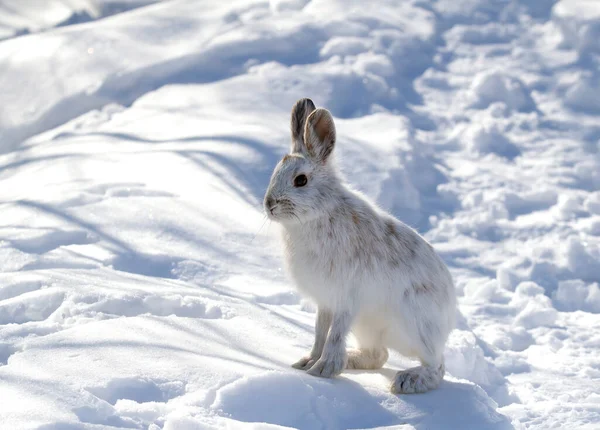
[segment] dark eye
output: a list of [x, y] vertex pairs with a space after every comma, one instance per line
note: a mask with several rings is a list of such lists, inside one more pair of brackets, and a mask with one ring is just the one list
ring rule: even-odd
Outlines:
[[299, 175], [294, 178], [294, 186], [297, 187], [302, 187], [306, 185], [307, 183], [307, 176], [303, 174]]

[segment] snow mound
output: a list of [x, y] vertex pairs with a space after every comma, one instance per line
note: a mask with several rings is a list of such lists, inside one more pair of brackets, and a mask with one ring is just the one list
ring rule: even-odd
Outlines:
[[[575, 110], [592, 114], [596, 114], [600, 113], [600, 73], [593, 74], [589, 73], [585, 73], [580, 75], [574, 83], [566, 90], [564, 103], [569, 107]], [[599, 20], [599, 30], [600, 28], [600, 18]]]
[[64, 294], [60, 289], [50, 288], [29, 292], [21, 294], [17, 297], [12, 298], [0, 301], [0, 324], [7, 324], [12, 323], [17, 324], [21, 324], [33, 321], [42, 321], [48, 318], [52, 313], [58, 309], [64, 298]]
[[558, 318], [558, 314], [549, 297], [545, 295], [545, 289], [534, 282], [528, 281], [520, 283], [516, 288], [514, 296], [511, 299], [510, 304], [518, 310], [518, 312], [514, 320], [513, 324], [518, 327], [522, 327], [526, 329], [531, 329], [543, 326], [550, 326], [554, 324]]
[[[299, 429], [311, 429], [322, 426], [331, 429], [362, 428], [404, 425], [417, 429], [436, 428], [443, 424], [452, 428], [461, 428], [466, 425], [476, 428], [507, 429], [512, 427], [504, 417], [494, 412], [495, 403], [476, 386], [467, 383], [446, 381], [432, 396], [391, 396], [375, 391], [371, 388], [364, 389], [354, 381], [343, 378], [333, 381], [312, 378], [304, 373], [292, 374], [270, 372], [265, 374], [241, 379], [220, 389], [211, 408], [221, 415], [245, 422], [261, 422]], [[439, 414], [430, 415], [423, 412], [438, 400], [444, 404]], [[462, 410], [465, 414], [451, 414], [451, 410]]]
[[294, 428], [310, 429], [324, 425], [328, 428], [373, 427], [396, 424], [401, 422], [398, 418], [379, 403], [378, 399], [352, 382], [341, 380], [333, 382], [316, 379], [304, 374], [286, 374], [275, 372], [249, 378], [243, 378], [219, 390], [218, 394], [212, 407], [221, 414], [245, 422], [266, 422]]
[[481, 109], [486, 108], [492, 104], [498, 102], [502, 102], [510, 109], [518, 111], [531, 111], [536, 109], [535, 103], [532, 98], [525, 84], [519, 79], [496, 70], [482, 72], [476, 75], [472, 82], [468, 96], [471, 107]]
[[600, 313], [600, 289], [598, 283], [588, 284], [580, 280], [570, 280], [568, 281], [562, 281], [558, 283], [558, 288], [553, 296], [554, 300], [557, 304], [558, 309], [566, 311], [572, 311], [581, 310], [589, 312]]
[[555, 4], [552, 10], [552, 17], [553, 21], [558, 27], [566, 45], [578, 51], [579, 55], [584, 57], [592, 53], [596, 53], [600, 51], [600, 47], [597, 42], [600, 38], [600, 4], [593, 0], [561, 0]]
[[513, 143], [502, 133], [498, 127], [493, 125], [490, 126], [475, 124], [466, 129], [461, 135], [459, 139], [465, 141], [466, 145], [472, 152], [483, 155], [490, 154], [494, 154], [511, 160], [520, 155], [520, 149]]
[[558, 315], [557, 311], [552, 305], [548, 297], [544, 296], [538, 295], [520, 311], [515, 320], [515, 324], [523, 327], [526, 329], [530, 329], [542, 326], [551, 326], [556, 322]]
[[456, 329], [452, 333], [448, 342], [445, 354], [446, 367], [452, 376], [462, 379], [472, 381], [479, 385], [488, 389], [497, 386], [500, 381], [503, 381], [503, 377], [495, 367], [485, 359], [483, 351], [477, 343], [477, 339], [473, 333]]
[[567, 266], [576, 277], [585, 281], [592, 282], [600, 282], [600, 249], [596, 247], [586, 246], [587, 244], [575, 238], [570, 238], [567, 243], [566, 252]]

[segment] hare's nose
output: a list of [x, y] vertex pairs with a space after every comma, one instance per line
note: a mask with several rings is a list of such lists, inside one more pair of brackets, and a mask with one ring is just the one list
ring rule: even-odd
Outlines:
[[274, 208], [279, 202], [279, 200], [269, 196], [266, 200], [266, 206], [268, 210], [272, 213]]

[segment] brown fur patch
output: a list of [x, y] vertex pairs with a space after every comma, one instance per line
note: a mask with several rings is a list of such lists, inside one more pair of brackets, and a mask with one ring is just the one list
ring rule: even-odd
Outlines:
[[328, 136], [330, 132], [331, 128], [331, 122], [329, 116], [324, 114], [321, 114], [314, 125], [314, 129], [318, 137], [321, 141], [325, 140]]
[[282, 158], [282, 162], [285, 162], [293, 159], [302, 158], [302, 155], [300, 154], [293, 153], [291, 154], [287, 154]]
[[393, 222], [391, 221], [387, 221], [386, 224], [386, 232], [388, 235], [393, 236], [397, 238], [399, 238], [399, 236], [395, 226]]
[[333, 229], [334, 219], [331, 215], [329, 218], [329, 224], [327, 230], [328, 236], [329, 238], [333, 238], [334, 234]]
[[358, 214], [356, 212], [352, 212], [352, 219], [355, 225], [359, 225], [360, 221]]
[[336, 134], [333, 119], [329, 112], [324, 109], [317, 109], [311, 113], [307, 119], [304, 138], [305, 145], [311, 156], [324, 163], [331, 153], [334, 147]]
[[431, 293], [433, 292], [433, 288], [431, 285], [427, 284], [420, 284], [414, 286], [415, 292], [417, 294], [426, 294]]

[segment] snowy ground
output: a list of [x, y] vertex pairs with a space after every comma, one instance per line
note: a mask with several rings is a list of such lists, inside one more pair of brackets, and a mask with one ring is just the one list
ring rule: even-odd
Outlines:
[[[0, 428], [68, 429], [141, 428], [147, 429], [262, 428], [342, 429], [390, 426], [406, 429], [598, 429], [600, 425], [600, 4], [594, 0], [452, 0], [363, 3], [337, 0], [212, 1], [54, 0], [49, 2], [0, 0], [0, 345]], [[458, 327], [445, 350], [448, 373], [441, 389], [422, 395], [392, 396], [387, 390], [393, 371], [413, 364], [394, 354], [381, 372], [348, 371], [335, 380], [316, 379], [288, 366], [309, 350], [315, 309], [296, 294], [282, 272], [275, 225], [265, 223], [260, 203], [272, 169], [289, 144], [289, 109], [299, 97], [309, 97], [335, 114], [338, 132], [338, 160], [349, 181], [429, 238], [452, 270], [460, 302]]]

